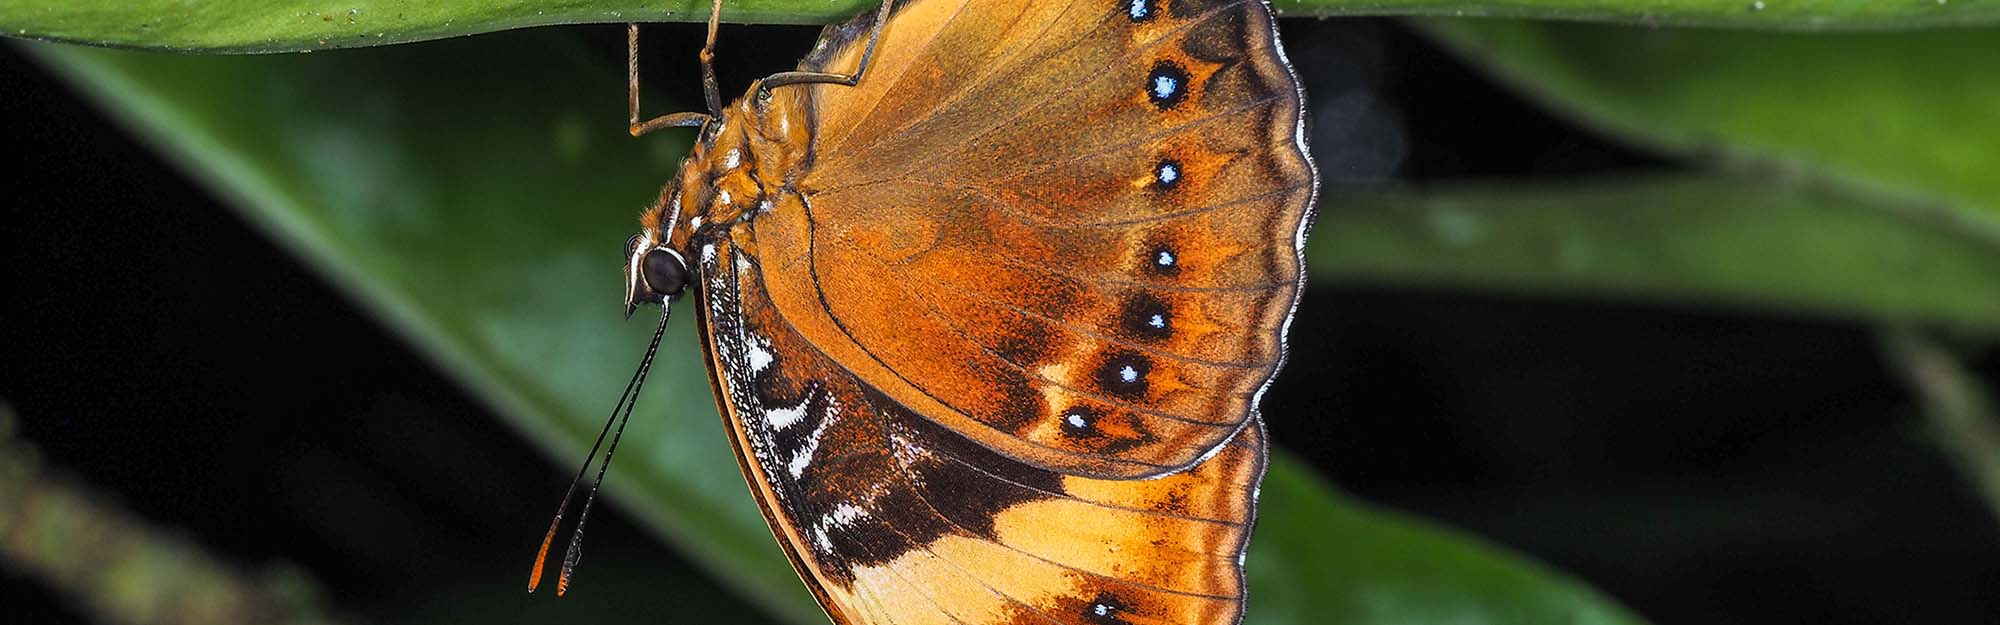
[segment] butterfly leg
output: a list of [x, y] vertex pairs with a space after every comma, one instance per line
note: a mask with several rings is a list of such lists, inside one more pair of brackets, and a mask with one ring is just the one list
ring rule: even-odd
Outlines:
[[766, 93], [772, 88], [785, 85], [822, 83], [854, 86], [869, 67], [878, 40], [884, 26], [892, 10], [893, 0], [884, 0], [878, 10], [865, 48], [854, 72], [847, 75], [824, 72], [804, 72], [796, 71], [776, 73], [758, 82], [760, 91]]
[[713, 67], [714, 49], [718, 31], [722, 0], [713, 0], [707, 27], [706, 41], [699, 57], [703, 75], [704, 96], [707, 112], [683, 112], [664, 115], [642, 122], [640, 120], [638, 56], [638, 23], [628, 23], [628, 62], [627, 66], [629, 123], [627, 132], [636, 137], [662, 128], [675, 127], [699, 127], [709, 119], [721, 115], [721, 98]]

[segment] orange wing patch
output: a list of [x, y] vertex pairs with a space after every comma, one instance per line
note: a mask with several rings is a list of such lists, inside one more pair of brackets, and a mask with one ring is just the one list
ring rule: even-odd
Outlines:
[[[816, 347], [901, 405], [1010, 458], [1058, 472], [1108, 478], [1152, 477], [1188, 467], [1240, 431], [1281, 360], [1284, 324], [1299, 293], [1301, 241], [1316, 184], [1300, 141], [1299, 89], [1277, 51], [1270, 13], [1261, 1], [1141, 0], [1045, 3], [1010, 0], [920, 0], [902, 8], [885, 29], [870, 76], [856, 86], [806, 86], [815, 126], [812, 168], [799, 180], [796, 210], [774, 210], [750, 224], [762, 259], [781, 270], [765, 276], [774, 307]], [[802, 69], [840, 71], [858, 61], [857, 26], [836, 27]]]

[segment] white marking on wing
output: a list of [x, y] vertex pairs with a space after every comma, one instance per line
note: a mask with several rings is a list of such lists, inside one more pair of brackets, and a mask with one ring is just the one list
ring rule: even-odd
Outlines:
[[[822, 436], [839, 415], [839, 404], [829, 396], [827, 409], [819, 422], [807, 438], [798, 452], [786, 466], [794, 479], [802, 477], [804, 470], [809, 467], [820, 443]], [[811, 400], [809, 396], [806, 402], [802, 402], [801, 407]]]
[[865, 509], [846, 503], [840, 503], [829, 513], [821, 516], [814, 525], [814, 532], [816, 541], [823, 550], [830, 552], [834, 549], [829, 536], [829, 530], [836, 528], [851, 528], [856, 520], [869, 517], [870, 513]]
[[774, 359], [768, 348], [769, 344], [768, 340], [761, 337], [753, 336], [750, 342], [747, 360], [753, 374], [760, 373], [771, 365]]
[[797, 406], [786, 408], [776, 408], [768, 410], [765, 415], [768, 425], [775, 430], [782, 430], [786, 429], [802, 420], [805, 414], [807, 402], [802, 402]]

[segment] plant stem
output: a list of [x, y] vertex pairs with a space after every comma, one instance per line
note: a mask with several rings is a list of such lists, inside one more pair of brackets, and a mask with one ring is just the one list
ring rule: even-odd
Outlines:
[[215, 623], [331, 624], [339, 622], [319, 608], [315, 586], [301, 571], [280, 565], [254, 575], [244, 575], [193, 545], [110, 504], [87, 488], [41, 467], [37, 451], [27, 442], [13, 439], [13, 411], [0, 404], [0, 565], [41, 582], [45, 587], [68, 598], [97, 622], [142, 625], [193, 625]]
[[1882, 346], [1893, 367], [1902, 375], [1921, 400], [1923, 413], [1937, 443], [1983, 497], [1991, 511], [2000, 519], [2000, 417], [1996, 417], [1993, 403], [1980, 386], [1979, 381], [1965, 370], [1954, 356], [1936, 342], [1919, 331], [1905, 327], [1893, 327], [1882, 331]]

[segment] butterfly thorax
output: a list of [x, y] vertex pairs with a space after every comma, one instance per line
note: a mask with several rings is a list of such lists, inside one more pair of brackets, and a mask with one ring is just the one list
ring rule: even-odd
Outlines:
[[646, 243], [664, 245], [686, 252], [694, 240], [718, 235], [780, 204], [780, 196], [798, 193], [797, 185], [810, 163], [810, 136], [802, 106], [794, 105], [793, 98], [803, 98], [803, 88], [784, 88], [761, 94], [754, 85], [750, 93], [725, 108], [723, 113], [702, 128], [699, 140], [684, 160], [679, 171], [642, 218]]
[[627, 252], [626, 274], [628, 315], [637, 303], [662, 303], [665, 298], [645, 283], [644, 258], [654, 250], [670, 250], [684, 261], [698, 242], [730, 237], [735, 244], [754, 249], [754, 242], [740, 226], [784, 203], [781, 198], [800, 193], [798, 186], [811, 161], [810, 132], [800, 101], [805, 97], [802, 89], [783, 88], [763, 93], [754, 85], [749, 94], [733, 103], [700, 129], [699, 137], [674, 178], [664, 185], [657, 199], [641, 215], [642, 231], [634, 236]]

